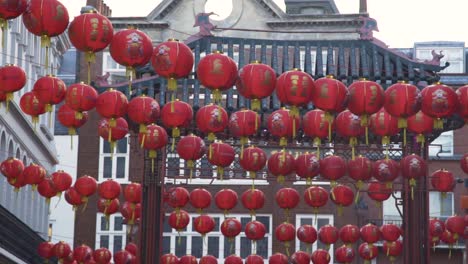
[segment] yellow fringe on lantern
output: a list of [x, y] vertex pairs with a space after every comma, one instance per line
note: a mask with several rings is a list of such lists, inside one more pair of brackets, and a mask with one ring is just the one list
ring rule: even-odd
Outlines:
[[433, 128], [436, 129], [443, 129], [443, 120], [440, 118], [436, 118], [434, 121]]
[[9, 110], [9, 102], [13, 100], [14, 98], [14, 97], [13, 93], [9, 92], [7, 93], [6, 94], [6, 111], [8, 114]]
[[212, 159], [213, 150], [212, 149], [212, 144], [210, 144], [209, 149], [209, 156], [208, 154], [210, 160], [211, 159]]
[[359, 199], [360, 194], [360, 190], [361, 190], [364, 184], [362, 180], [358, 180], [356, 184], [357, 189], [356, 194], [355, 200], [355, 204], [357, 204]]
[[222, 180], [223, 182], [224, 178], [223, 180], [224, 174], [224, 168], [220, 166], [217, 166], [217, 173], [219, 176], [221, 181]]
[[177, 79], [176, 79], [172, 77], [171, 76], [168, 80], [168, 90], [172, 92], [175, 92], [177, 89]]
[[325, 119], [328, 123], [328, 139], [330, 143], [332, 140], [332, 127], [333, 115], [329, 112], [325, 112]]
[[222, 94], [220, 90], [219, 89], [215, 89], [213, 92], [213, 100], [216, 104], [217, 103], [221, 102], [222, 98]]
[[287, 146], [288, 142], [286, 137], [282, 137], [281, 136], [279, 145], [283, 147]]
[[356, 146], [358, 142], [356, 137], [351, 137], [349, 141], [350, 147], [351, 145], [352, 153], [352, 160], [355, 160], [355, 146]]
[[285, 176], [281, 175], [279, 175], [277, 179], [277, 182], [280, 184], [284, 184], [285, 180]]
[[69, 127], [68, 129], [68, 133], [70, 136], [70, 146], [73, 151], [73, 136], [76, 135], [76, 129], [73, 127]]
[[249, 171], [249, 176], [251, 179], [255, 179], [256, 177], [256, 172], [254, 171]]
[[178, 127], [174, 127], [172, 130], [172, 142], [171, 151], [174, 151], [175, 147], [175, 139], [179, 137], [180, 137], [180, 129]]
[[216, 136], [213, 132], [209, 132], [211, 133], [208, 133], [208, 140], [211, 141], [215, 141], [216, 137]]
[[41, 38], [41, 47], [45, 47], [46, 51], [45, 52], [45, 68], [46, 74], [48, 74], [49, 66], [49, 48], [51, 44], [51, 40], [49, 36], [45, 35], [42, 35]]
[[253, 99], [251, 102], [251, 110], [255, 111], [259, 111], [261, 108], [261, 101], [258, 99]]
[[409, 181], [409, 185], [411, 186], [411, 199], [414, 200], [414, 188], [416, 185], [416, 180], [413, 178], [412, 177]]
[[2, 31], [2, 47], [4, 46], [5, 42], [5, 36], [8, 29], [8, 23], [5, 19], [1, 18], [0, 19], [0, 27]]

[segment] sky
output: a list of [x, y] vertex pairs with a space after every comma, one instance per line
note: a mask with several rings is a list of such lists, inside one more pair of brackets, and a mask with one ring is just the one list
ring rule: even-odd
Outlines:
[[[367, 0], [368, 4], [368, 11], [371, 17], [375, 18], [378, 23], [379, 31], [373, 35], [383, 41], [392, 48], [406, 48], [413, 47], [414, 42], [433, 41], [459, 41], [468, 42], [468, 30], [466, 26], [466, 10], [468, 10], [468, 1], [464, 0], [446, 0], [442, 1], [434, 0]], [[127, 0], [104, 0], [110, 6], [114, 17], [131, 16], [147, 16], [161, 1], [159, 0], [136, 0], [138, 7], [130, 8]], [[344, 14], [357, 13], [359, 9], [359, 0], [334, 0], [340, 12]], [[225, 7], [232, 6], [231, 2], [239, 0], [208, 0], [207, 7], [213, 8], [216, 13], [227, 16], [230, 9]], [[81, 7], [86, 3], [86, 0], [59, 0], [67, 6], [71, 17], [78, 15]], [[272, 0], [276, 3], [284, 10], [284, 0]]]

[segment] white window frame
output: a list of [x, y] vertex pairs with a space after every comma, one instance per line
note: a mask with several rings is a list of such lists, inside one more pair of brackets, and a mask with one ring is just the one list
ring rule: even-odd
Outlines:
[[116, 62], [115, 62], [117, 67], [113, 67], [113, 65], [109, 65], [108, 60], [113, 60], [113, 59], [110, 54], [110, 52], [103, 52], [103, 59], [102, 72], [104, 73], [109, 72], [110, 76], [108, 80], [111, 83], [115, 81], [115, 77], [117, 76], [121, 77], [125, 77], [126, 73], [126, 67], [121, 65]]
[[452, 129], [451, 131], [447, 131], [440, 134], [440, 136], [435, 139], [429, 146], [429, 155], [432, 157], [450, 157], [454, 155], [454, 134]]
[[[318, 234], [319, 228], [317, 227], [318, 221], [318, 219], [326, 219], [328, 220], [330, 225], [334, 225], [334, 215], [332, 214], [296, 214], [296, 226], [298, 229], [301, 225], [301, 220], [304, 219], [311, 219], [312, 221], [312, 225], [316, 230]], [[330, 249], [328, 251], [330, 254], [331, 260], [330, 258], [330, 263], [334, 263], [334, 244], [330, 245]], [[299, 251], [301, 242], [296, 235], [295, 247], [295, 251]], [[314, 252], [317, 248], [318, 243], [318, 239], [317, 237], [317, 241], [312, 244], [312, 251], [310, 252]]]
[[[448, 192], [444, 194], [447, 197], [444, 199], [449, 199], [451, 200], [450, 205], [450, 209], [451, 213], [448, 215], [441, 215], [441, 210], [435, 212], [431, 210], [431, 206], [429, 206], [430, 210], [429, 211], [429, 217], [445, 218], [449, 217], [455, 214], [454, 201], [454, 193], [452, 192]], [[440, 192], [433, 191], [429, 192], [429, 203], [431, 204], [435, 204], [433, 203], [434, 199], [438, 199], [439, 205], [440, 205], [440, 209], [442, 209], [442, 202], [441, 204], [442, 196], [443, 194]]]
[[121, 250], [125, 248], [127, 236], [127, 228], [126, 224], [122, 223], [122, 230], [114, 230], [115, 228], [115, 218], [118, 217], [122, 217], [122, 221], [124, 220], [123, 216], [119, 213], [114, 214], [110, 216], [108, 226], [109, 226], [108, 230], [101, 230], [101, 223], [102, 219], [106, 219], [105, 218], [104, 214], [100, 213], [97, 213], [96, 222], [96, 229], [95, 248], [101, 248], [100, 241], [100, 236], [103, 235], [109, 236], [109, 242], [108, 249], [112, 252], [113, 252], [114, 246], [114, 237], [117, 236], [122, 236], [122, 248]]
[[[176, 230], [172, 229], [172, 232], [163, 232], [163, 237], [170, 237], [170, 252], [175, 255], [175, 249], [176, 249], [179, 237], [186, 237], [186, 254], [191, 256], [192, 250], [191, 245], [192, 237], [202, 237], [198, 232], [192, 230], [192, 219], [200, 215], [189, 213], [190, 219], [191, 219], [186, 229], [188, 231], [183, 231], [179, 234]], [[230, 214], [226, 216], [222, 214], [208, 214], [214, 218], [219, 217], [219, 224], [221, 225], [225, 218], [235, 218], [239, 220], [242, 218], [250, 218], [254, 220], [258, 217], [269, 217], [269, 229], [264, 236], [268, 239], [268, 248], [267, 257], [264, 261], [264, 263], [268, 263], [268, 257], [272, 255], [272, 250], [273, 236], [272, 225], [273, 223], [271, 214], [256, 214], [256, 216], [251, 216], [248, 214]], [[207, 234], [203, 243], [203, 256], [208, 254], [208, 237], [219, 237], [219, 255], [218, 262], [223, 263], [226, 256], [224, 256], [224, 250], [225, 238], [219, 227], [219, 231], [213, 231]], [[235, 250], [232, 254], [240, 256], [241, 252], [240, 243], [242, 237], [245, 237], [245, 232], [242, 231], [239, 235], [235, 237]], [[166, 221], [167, 221], [169, 214], [166, 214]], [[252, 250], [252, 254], [255, 254], [254, 250]]]
[[[130, 146], [129, 141], [130, 139], [128, 135], [125, 137], [127, 141], [127, 153], [116, 153], [116, 150], [114, 150], [114, 153], [103, 153], [104, 143], [104, 139], [100, 137], [99, 152], [99, 169], [98, 182], [104, 181], [108, 179], [112, 179], [120, 183], [129, 183], [129, 172]], [[117, 159], [122, 157], [126, 158], [125, 159], [125, 174], [124, 178], [116, 178], [117, 163]], [[104, 178], [104, 159], [108, 157], [112, 159], [112, 167], [111, 178]], [[115, 143], [118, 144], [118, 142]]]

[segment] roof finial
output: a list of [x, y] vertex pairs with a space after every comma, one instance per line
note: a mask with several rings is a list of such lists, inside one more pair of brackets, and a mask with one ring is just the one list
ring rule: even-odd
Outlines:
[[367, 13], [367, 0], [360, 0], [359, 13]]

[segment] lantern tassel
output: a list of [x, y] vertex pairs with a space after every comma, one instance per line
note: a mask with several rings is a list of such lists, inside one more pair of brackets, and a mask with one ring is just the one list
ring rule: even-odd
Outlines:
[[224, 174], [224, 168], [220, 166], [217, 166], [217, 173], [220, 177], [220, 180], [223, 180]]
[[7, 24], [8, 24], [6, 20], [2, 18], [0, 18], [0, 25], [2, 32], [2, 48], [4, 47], [5, 41], [5, 37], [8, 27], [7, 29]]
[[436, 118], [434, 121], [434, 123], [433, 128], [435, 129], [439, 129], [439, 130], [443, 129], [443, 120], [440, 118]]
[[8, 114], [9, 110], [9, 105], [10, 101], [12, 101], [14, 97], [13, 93], [9, 92], [7, 92], [6, 95], [6, 111]]
[[358, 180], [356, 184], [357, 190], [355, 200], [355, 204], [357, 204], [359, 200], [360, 192], [361, 188], [362, 188], [364, 183], [363, 182], [362, 180]]
[[76, 129], [73, 127], [69, 127], [68, 129], [68, 133], [70, 136], [70, 147], [72, 151], [73, 149], [73, 136], [76, 135]]
[[128, 79], [129, 84], [128, 89], [129, 87], [129, 93], [127, 94], [131, 95], [132, 91], [132, 83], [133, 79], [136, 75], [136, 73], [135, 68], [131, 67], [126, 67], [126, 76]]
[[87, 64], [87, 84], [90, 85], [91, 83], [91, 62], [88, 61]]
[[320, 158], [320, 151], [321, 139], [319, 137], [315, 137], [313, 141], [313, 145], [316, 146], [317, 150], [316, 149], [317, 155], [317, 157]]
[[285, 244], [286, 254], [289, 258], [290, 255], [289, 248], [290, 247], [289, 242], [286, 241]]
[[350, 147], [351, 145], [352, 153], [352, 160], [355, 160], [355, 147], [357, 144], [357, 138], [355, 137], [351, 137], [349, 141]]
[[152, 173], [154, 173], [154, 160], [157, 156], [157, 154], [156, 150], [149, 150], [149, 157], [151, 158], [152, 162]]
[[342, 216], [343, 214], [343, 209], [342, 205], [339, 205], [337, 209], [337, 212], [338, 216]]
[[282, 137], [281, 136], [279, 145], [283, 147], [286, 146], [287, 146], [288, 142], [287, 143], [287, 138], [286, 137]]
[[328, 139], [330, 143], [332, 140], [332, 125], [333, 117], [330, 112], [325, 112], [325, 119], [328, 123]]
[[175, 139], [179, 137], [180, 137], [180, 129], [178, 127], [174, 127], [172, 130], [172, 142], [171, 151], [174, 151], [175, 147]]
[[220, 90], [219, 89], [215, 89], [213, 92], [213, 99], [215, 103], [220, 103], [222, 98], [222, 94]]
[[168, 90], [172, 92], [175, 92], [177, 89], [177, 79], [173, 78], [175, 77], [171, 77], [169, 78], [168, 79]]
[[414, 188], [416, 185], [416, 180], [413, 178], [412, 177], [409, 181], [409, 185], [411, 186], [411, 199], [414, 200]]
[[83, 196], [85, 197], [82, 197], [82, 201], [84, 205], [82, 209], [82, 213], [83, 212], [85, 211], [87, 207], [88, 201], [89, 200], [87, 196]]
[[258, 99], [253, 99], [251, 102], [251, 110], [255, 111], [259, 111], [261, 108], [261, 101]]

